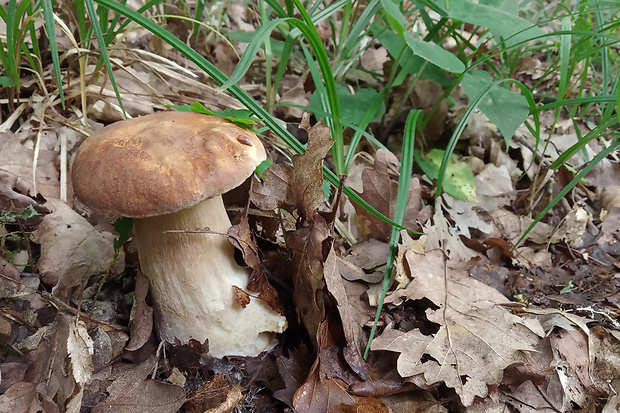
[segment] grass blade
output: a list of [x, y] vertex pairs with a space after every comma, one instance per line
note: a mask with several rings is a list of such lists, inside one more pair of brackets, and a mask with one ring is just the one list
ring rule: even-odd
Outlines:
[[56, 80], [58, 87], [59, 94], [63, 108], [65, 107], [65, 104], [63, 88], [57, 43], [55, 31], [55, 27], [53, 7], [51, 0], [42, 0], [41, 5], [42, 3], [43, 12], [47, 34], [49, 42], [51, 56]]
[[108, 55], [105, 41], [98, 18], [97, 12], [95, 8], [93, 0], [85, 0], [85, 5], [89, 16], [92, 22], [92, 26], [96, 36], [99, 47], [101, 57], [106, 67], [110, 81], [120, 106], [124, 114], [125, 112], [121, 98], [113, 72], [113, 69]]
[[[395, 212], [394, 221], [402, 226], [409, 196], [409, 187], [411, 179], [414, 155], [413, 157], [416, 125], [419, 117], [422, 113], [422, 110], [414, 109], [409, 114], [406, 123], [402, 148], [402, 158], [398, 186], [397, 201]], [[388, 253], [386, 270], [382, 285], [382, 291], [378, 303], [377, 310], [366, 348], [364, 354], [364, 358], [367, 359], [376, 330], [384, 302], [392, 275], [392, 271], [398, 245], [400, 238], [400, 231], [398, 227], [393, 227], [391, 235]]]

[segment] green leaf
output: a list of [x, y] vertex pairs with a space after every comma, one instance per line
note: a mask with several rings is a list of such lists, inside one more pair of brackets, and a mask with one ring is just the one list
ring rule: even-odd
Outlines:
[[133, 219], [126, 217], [119, 217], [114, 223], [114, 229], [119, 235], [119, 237], [114, 239], [113, 245], [114, 245], [115, 252], [118, 252], [128, 240], [130, 237], [133, 226]]
[[446, 4], [447, 17], [475, 25], [486, 27], [503, 38], [508, 46], [531, 39], [537, 36], [541, 36], [545, 34], [543, 30], [530, 22], [506, 11], [502, 9], [478, 3], [471, 2], [470, 0], [449, 0]]
[[[494, 87], [480, 103], [478, 107], [498, 128], [502, 134], [507, 145], [517, 129], [527, 118], [530, 111], [530, 107], [527, 99], [523, 95], [516, 93], [509, 89], [501, 87]], [[471, 71], [464, 74], [461, 85], [471, 101], [478, 96], [493, 83], [492, 79], [488, 73], [484, 71]]]
[[407, 25], [405, 17], [398, 6], [391, 0], [381, 0], [381, 4], [387, 13], [387, 16], [392, 26], [398, 34], [402, 36], [404, 32]]
[[404, 38], [406, 42], [413, 54], [419, 56], [441, 68], [452, 73], [460, 73], [465, 71], [466, 67], [457, 57], [440, 46], [436, 44], [419, 39], [408, 33], [404, 33]]
[[[443, 189], [450, 195], [458, 199], [466, 200], [472, 202], [476, 202], [476, 190], [475, 179], [472, 171], [468, 164], [460, 160], [454, 155], [452, 155], [448, 164], [443, 184]], [[415, 160], [430, 180], [434, 180], [438, 178], [441, 164], [445, 151], [438, 149], [434, 149], [425, 155], [418, 150], [414, 151]]]
[[[353, 95], [349, 90], [346, 84], [342, 82], [336, 82], [336, 88], [338, 99], [341, 109], [341, 116], [342, 120], [350, 124], [357, 125], [361, 124], [367, 111], [370, 103], [376, 98], [379, 93], [373, 89], [363, 88], [358, 89]], [[315, 91], [312, 95], [310, 100], [311, 108], [317, 117], [321, 117], [332, 116], [323, 111], [319, 94]], [[385, 105], [381, 104], [372, 117], [370, 121], [376, 120], [381, 118], [385, 112]]]
[[258, 175], [260, 179], [264, 182], [265, 180], [262, 175], [273, 163], [273, 162], [267, 159], [263, 161], [255, 168], [256, 175], [257, 174]]
[[15, 86], [15, 82], [9, 77], [5, 76], [0, 76], [0, 87], [13, 87]]
[[36, 217], [40, 216], [40, 214], [36, 211], [32, 205], [28, 205], [20, 214], [21, 218], [25, 220]]

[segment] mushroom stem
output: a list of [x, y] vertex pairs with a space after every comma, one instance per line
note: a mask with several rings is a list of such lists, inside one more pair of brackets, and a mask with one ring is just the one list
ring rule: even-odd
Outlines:
[[271, 347], [276, 332], [282, 332], [286, 326], [285, 318], [260, 299], [253, 298], [244, 309], [233, 298], [233, 285], [245, 291], [248, 281], [248, 272], [234, 262], [234, 247], [224, 235], [208, 233], [165, 232], [171, 230], [192, 230], [208, 228], [213, 232], [226, 233], [231, 225], [220, 195], [203, 201], [190, 208], [169, 214], [145, 218], [136, 219], [134, 225], [142, 271], [149, 279], [155, 307], [156, 326], [161, 339], [174, 344], [186, 344], [191, 338], [201, 342], [209, 339], [209, 354], [216, 357], [236, 355], [241, 356], [254, 356]]

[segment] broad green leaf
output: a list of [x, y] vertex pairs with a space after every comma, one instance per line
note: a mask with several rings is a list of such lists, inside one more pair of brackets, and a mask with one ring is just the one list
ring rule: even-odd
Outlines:
[[404, 37], [406, 42], [413, 54], [419, 56], [445, 70], [454, 73], [460, 73], [465, 71], [465, 65], [454, 55], [436, 44], [419, 39], [408, 33], [404, 33]]
[[[452, 155], [448, 164], [443, 184], [443, 189], [450, 195], [458, 199], [466, 200], [472, 202], [476, 202], [476, 192], [475, 179], [472, 171], [468, 164], [460, 160], [454, 155]], [[418, 150], [414, 151], [415, 160], [430, 180], [434, 180], [438, 177], [442, 161], [445, 151], [438, 149], [434, 149], [427, 154], [423, 154]]]
[[[495, 87], [489, 93], [485, 99], [480, 102], [479, 108], [498, 128], [502, 134], [507, 144], [508, 144], [514, 133], [517, 129], [526, 119], [530, 111], [530, 107], [527, 99], [523, 95], [516, 93], [509, 89], [501, 87]], [[484, 71], [471, 71], [463, 75], [461, 86], [471, 101], [480, 94], [493, 83], [492, 79], [488, 73]]]
[[393, 27], [398, 34], [402, 36], [407, 25], [405, 17], [396, 3], [391, 0], [381, 0], [381, 4], [387, 13], [388, 18]]
[[[391, 57], [396, 60], [399, 56], [400, 52], [405, 45], [404, 39], [396, 33], [390, 30], [385, 30], [385, 28], [377, 23], [371, 26], [372, 32], [386, 49]], [[414, 55], [408, 46], [398, 63], [406, 74], [412, 74], [418, 73], [422, 67], [427, 61], [421, 57]], [[450, 85], [452, 81], [447, 78], [445, 71], [433, 64], [426, 64], [420, 75], [420, 79], [430, 79], [444, 86]], [[402, 79], [400, 82], [394, 82], [393, 86], [397, 86], [402, 83]]]
[[[341, 82], [336, 82], [337, 95], [341, 109], [341, 118], [343, 122], [355, 125], [360, 125], [369, 107], [369, 103], [373, 101], [379, 93], [373, 89], [362, 88], [358, 90], [353, 95], [349, 90], [345, 84]], [[317, 117], [324, 117], [326, 115], [321, 108], [320, 96], [316, 92], [311, 96], [310, 103], [313, 111]], [[383, 103], [372, 116], [371, 121], [381, 118], [385, 112], [385, 106]]]
[[544, 31], [530, 22], [506, 11], [502, 8], [497, 8], [487, 5], [472, 2], [468, 0], [450, 0], [447, 4], [446, 10], [448, 14], [447, 17], [475, 25], [486, 27], [506, 40], [508, 46], [540, 36], [545, 35]]
[[15, 86], [15, 82], [10, 78], [6, 76], [0, 76], [0, 87], [11, 87]]

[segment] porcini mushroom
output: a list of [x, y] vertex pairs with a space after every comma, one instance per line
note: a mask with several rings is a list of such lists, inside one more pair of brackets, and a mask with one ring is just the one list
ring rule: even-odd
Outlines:
[[[244, 308], [233, 299], [233, 286], [245, 290], [248, 282], [248, 272], [234, 261], [234, 247], [224, 235], [231, 225], [221, 195], [243, 183], [265, 157], [265, 151], [259, 139], [250, 131], [218, 117], [190, 112], [162, 112], [112, 124], [87, 138], [80, 147], [72, 167], [72, 177], [75, 195], [85, 205], [109, 214], [134, 218], [134, 227], [141, 269], [148, 278], [154, 303], [157, 330], [161, 339], [174, 344], [186, 344], [191, 338], [202, 342], [209, 339], [209, 354], [216, 357], [235, 355], [244, 356], [256, 355], [272, 346], [275, 334], [286, 329], [286, 319], [259, 298], [252, 298]], [[177, 230], [199, 230], [207, 227], [211, 232], [190, 233]]]

